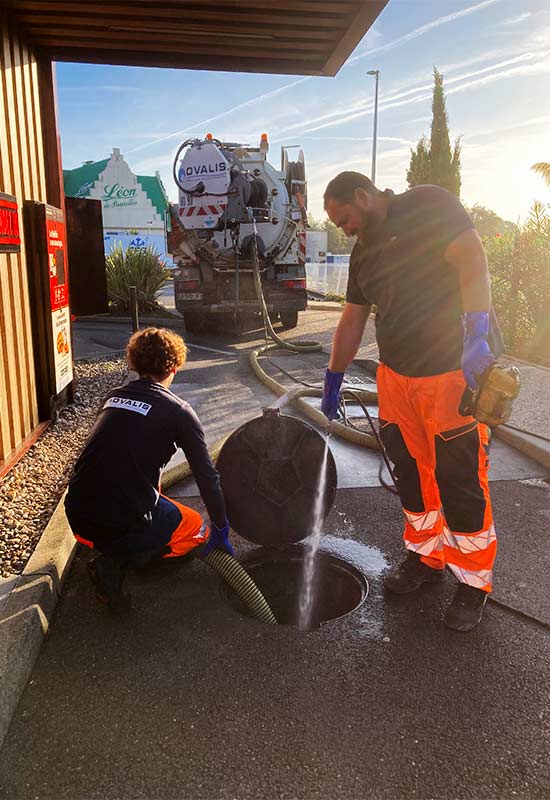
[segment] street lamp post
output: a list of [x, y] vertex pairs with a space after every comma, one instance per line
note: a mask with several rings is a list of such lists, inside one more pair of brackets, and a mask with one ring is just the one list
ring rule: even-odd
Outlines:
[[375, 105], [374, 110], [373, 133], [372, 158], [371, 179], [374, 184], [376, 175], [376, 162], [377, 140], [378, 110], [378, 94], [379, 86], [380, 70], [370, 70], [366, 74], [375, 76]]

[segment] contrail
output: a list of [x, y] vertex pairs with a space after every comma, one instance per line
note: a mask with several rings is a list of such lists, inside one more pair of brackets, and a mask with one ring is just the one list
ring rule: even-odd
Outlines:
[[219, 114], [196, 123], [185, 129], [177, 131], [127, 151], [129, 154], [146, 148], [178, 136], [187, 135], [199, 128], [249, 106], [273, 97], [293, 87], [310, 80], [312, 76], [307, 76], [273, 90], [245, 101]]
[[[360, 96], [359, 100], [351, 102], [345, 110], [336, 110], [309, 120], [305, 123], [301, 121], [288, 126], [271, 139], [272, 143], [278, 141], [292, 131], [298, 131], [311, 132], [357, 118], [357, 116], [366, 115], [373, 110], [374, 105], [371, 99], [365, 99]], [[522, 53], [522, 54], [474, 71], [445, 80], [446, 87], [459, 81], [531, 58], [535, 57], [539, 54]], [[381, 110], [395, 107], [389, 103], [423, 92], [432, 92], [434, 83], [430, 82], [403, 90], [397, 89], [385, 94], [380, 106]], [[457, 64], [447, 69], [455, 69], [466, 66], [472, 63], [472, 58], [461, 64]], [[303, 126], [326, 122], [327, 124], [315, 128]], [[426, 99], [423, 95], [421, 99]], [[417, 102], [413, 98], [412, 102]], [[328, 120], [333, 120], [329, 124]]]
[[[351, 58], [345, 63], [344, 67], [352, 64], [359, 60], [381, 52], [393, 49], [428, 32], [433, 29], [481, 10], [502, 0], [483, 0], [483, 1], [467, 8], [436, 19], [387, 44], [369, 50], [364, 53]], [[220, 119], [242, 109], [271, 98], [285, 91], [310, 80], [313, 76], [306, 76], [297, 80], [271, 91], [250, 99], [219, 114], [196, 123], [189, 127], [159, 138], [127, 151], [128, 154], [133, 153], [176, 137], [190, 134], [198, 128]]]
[[[505, 60], [496, 64], [449, 79], [445, 84], [446, 95], [450, 95], [471, 87], [481, 85], [527, 71], [539, 68], [545, 64], [546, 51], [527, 52], [519, 56]], [[397, 92], [380, 103], [380, 111], [416, 103], [431, 99], [433, 85], [426, 84], [403, 92]], [[371, 113], [373, 107], [372, 102], [367, 106], [358, 103], [336, 118], [319, 125], [305, 128], [303, 133], [312, 133], [330, 127], [348, 122]], [[309, 120], [314, 123], [326, 119], [327, 114], [315, 120]], [[503, 69], [512, 65], [513, 69]], [[477, 80], [467, 80], [471, 78], [477, 78]]]
[[435, 28], [482, 10], [502, 0], [481, 0], [483, 1], [461, 10], [436, 19], [390, 42], [367, 51], [349, 59], [344, 66], [347, 66], [372, 55], [394, 49], [409, 41], [414, 39]]

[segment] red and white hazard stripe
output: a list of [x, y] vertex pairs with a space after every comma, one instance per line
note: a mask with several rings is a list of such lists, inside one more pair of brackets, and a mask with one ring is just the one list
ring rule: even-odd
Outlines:
[[180, 208], [180, 216], [183, 217], [204, 216], [211, 215], [221, 215], [226, 207], [226, 204], [218, 204], [214, 205], [199, 205]]

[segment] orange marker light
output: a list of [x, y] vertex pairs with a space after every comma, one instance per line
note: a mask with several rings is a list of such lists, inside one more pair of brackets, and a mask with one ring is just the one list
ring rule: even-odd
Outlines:
[[207, 133], [206, 135], [206, 139], [211, 141], [213, 138], [213, 137], [212, 133]]
[[268, 139], [267, 132], [266, 134], [265, 132], [261, 134], [261, 141], [267, 141]]

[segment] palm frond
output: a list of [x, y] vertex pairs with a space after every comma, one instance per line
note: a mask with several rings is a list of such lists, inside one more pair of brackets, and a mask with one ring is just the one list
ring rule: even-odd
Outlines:
[[531, 166], [531, 170], [535, 172], [541, 176], [544, 180], [547, 185], [550, 186], [550, 162], [538, 162]]

